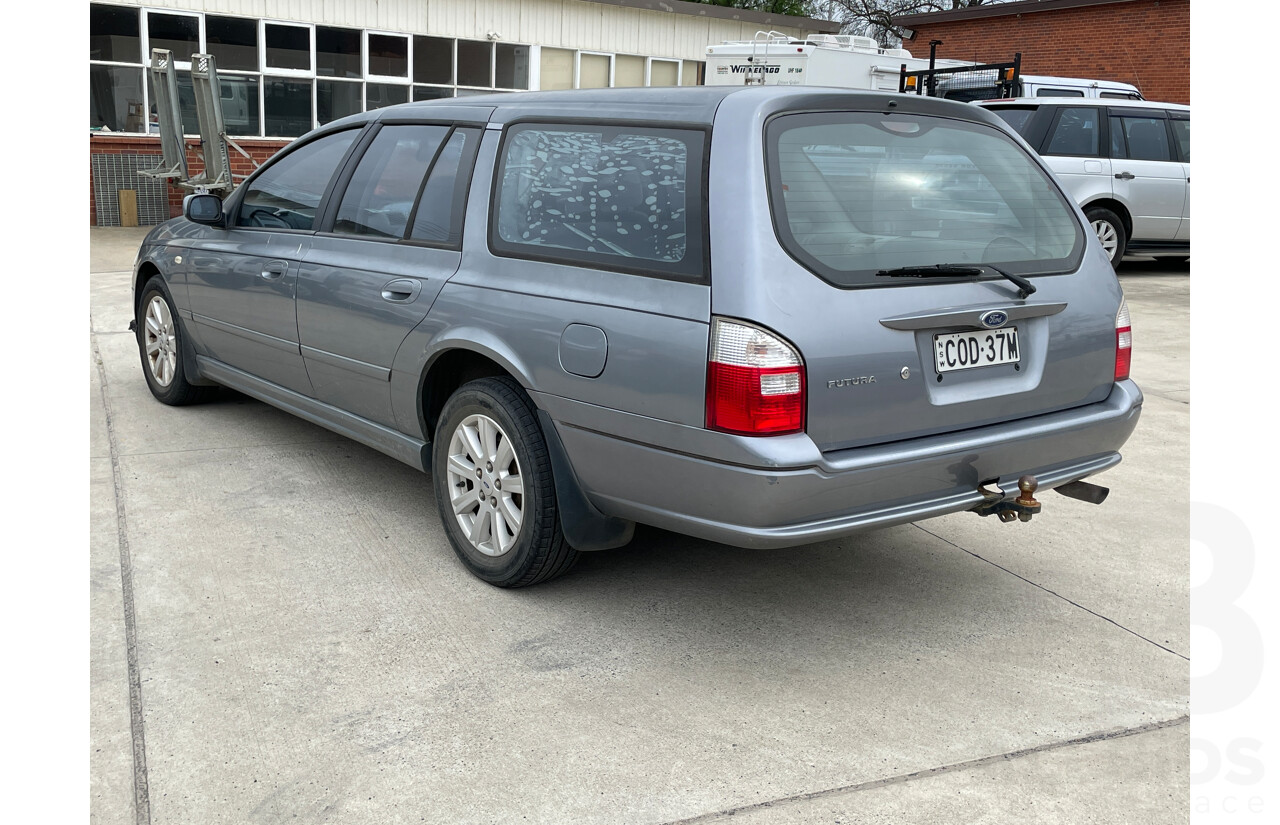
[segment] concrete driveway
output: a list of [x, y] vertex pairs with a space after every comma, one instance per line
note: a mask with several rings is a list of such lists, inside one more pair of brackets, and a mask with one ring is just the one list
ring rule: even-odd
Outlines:
[[1101, 508], [1046, 493], [1044, 514], [1026, 526], [961, 514], [797, 549], [747, 552], [641, 527], [629, 548], [588, 555], [561, 580], [522, 591], [492, 589], [464, 572], [442, 534], [428, 478], [382, 455], [232, 392], [204, 406], [174, 409], [155, 402], [147, 391], [129, 324], [130, 266], [143, 230], [94, 229], [91, 236], [91, 820], [103, 823], [654, 823], [727, 821], [753, 823], [1166, 823], [1187, 821], [1189, 650], [1189, 269], [1134, 261], [1121, 272], [1136, 328], [1134, 376], [1146, 393], [1145, 412], [1120, 466], [1095, 480], [1113, 489]]

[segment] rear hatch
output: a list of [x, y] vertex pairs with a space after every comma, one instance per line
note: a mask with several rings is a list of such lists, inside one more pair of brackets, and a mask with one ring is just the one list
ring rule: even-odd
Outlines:
[[[1108, 396], [1114, 379], [1115, 315], [1122, 296], [1111, 268], [1082, 226], [1077, 213], [1042, 166], [984, 114], [973, 119], [906, 112], [808, 112], [773, 116], [763, 131], [766, 178], [761, 188], [771, 226], [765, 231], [713, 237], [713, 313], [765, 326], [794, 345], [804, 362], [807, 399], [805, 429], [824, 452], [977, 427], [1100, 401]], [[729, 187], [725, 201], [752, 197]], [[713, 151], [712, 181], [719, 160]]]

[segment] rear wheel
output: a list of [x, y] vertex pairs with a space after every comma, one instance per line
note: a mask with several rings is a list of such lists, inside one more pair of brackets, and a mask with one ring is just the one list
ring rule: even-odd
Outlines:
[[162, 285], [162, 277], [156, 274], [147, 282], [137, 309], [138, 316], [136, 320], [138, 343], [144, 374], [151, 392], [156, 399], [168, 405], [178, 406], [196, 403], [207, 399], [216, 388], [192, 385], [187, 379], [182, 356], [182, 332], [172, 303]]
[[464, 565], [482, 580], [499, 587], [521, 587], [548, 580], [568, 572], [579, 555], [565, 540], [560, 526], [549, 454], [532, 405], [518, 383], [504, 376], [473, 381], [458, 389], [443, 407], [435, 435], [432, 470], [436, 501], [449, 542]]
[[1086, 216], [1114, 267], [1118, 267], [1123, 257], [1127, 243], [1127, 234], [1122, 220], [1113, 212], [1102, 207], [1090, 207], [1086, 212]]

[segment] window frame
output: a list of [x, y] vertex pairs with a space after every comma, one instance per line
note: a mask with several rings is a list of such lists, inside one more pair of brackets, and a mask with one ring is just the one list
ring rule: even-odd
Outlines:
[[[367, 83], [372, 82], [393, 85], [406, 85], [411, 86], [413, 82], [414, 54], [414, 35], [409, 33], [374, 29], [362, 29], [362, 69], [364, 73], [363, 80]], [[406, 42], [406, 74], [402, 76], [373, 74], [370, 69], [370, 53], [369, 40], [370, 36], [392, 37], [403, 38]]]
[[[322, 220], [328, 217], [335, 188], [352, 167], [352, 158], [363, 151], [369, 140], [370, 123], [363, 123], [341, 128], [329, 129], [307, 136], [305, 140], [299, 138], [286, 145], [240, 184], [233, 195], [224, 203], [224, 211], [229, 212], [231, 219], [228, 224], [228, 230], [262, 232], [276, 232], [305, 235], [316, 235]], [[354, 139], [336, 168], [336, 173], [329, 180], [316, 208], [316, 216], [310, 229], [302, 229], [248, 226], [240, 224], [240, 209], [247, 192], [257, 180], [285, 158], [327, 137], [349, 131], [356, 132]]]
[[[315, 79], [316, 55], [315, 24], [278, 20], [264, 18], [259, 20], [259, 71], [264, 77], [269, 75], [277, 77], [302, 79], [306, 78]], [[292, 69], [269, 67], [267, 63], [267, 50], [266, 29], [268, 25], [307, 29], [308, 33], [309, 53], [309, 69]], [[314, 113], [314, 104], [312, 108]]]
[[[205, 40], [205, 13], [175, 9], [150, 7], [141, 7], [140, 29], [141, 57], [143, 67], [149, 70], [151, 65], [151, 55], [152, 51], [150, 27], [150, 15], [155, 14], [188, 17], [195, 17], [197, 21], [197, 42], [195, 53], [205, 53], [207, 46]], [[173, 65], [176, 70], [190, 71], [192, 61], [173, 60]]]
[[676, 81], [673, 87], [655, 87], [658, 88], [679, 88], [682, 84], [683, 59], [677, 58], [666, 58], [646, 56], [645, 61], [645, 87], [649, 88], [653, 87], [652, 78], [652, 67], [655, 62], [668, 63], [674, 63], [676, 66]]
[[[394, 244], [455, 251], [461, 251], [465, 230], [466, 208], [469, 198], [479, 147], [485, 130], [483, 124], [446, 119], [415, 118], [371, 122], [362, 126], [367, 132], [351, 147], [354, 153], [347, 156], [338, 175], [333, 179], [318, 210], [311, 235], [373, 243]], [[334, 231], [338, 210], [359, 164], [382, 129], [393, 126], [442, 126], [448, 129], [424, 174], [407, 221], [404, 236], [397, 238], [366, 236]], [[472, 132], [470, 144], [459, 159], [458, 174], [459, 182], [456, 186], [451, 212], [459, 217], [457, 243], [416, 240], [409, 238], [425, 188], [445, 147], [460, 129]], [[460, 182], [465, 176], [465, 186]]]
[[[608, 86], [598, 88], [613, 88], [615, 80], [615, 53], [592, 50], [574, 50], [573, 69], [573, 89], [581, 89], [581, 59], [582, 55], [606, 57], [608, 61]], [[647, 64], [646, 66], [646, 79], [647, 77]]]
[[[491, 177], [487, 213], [486, 243], [490, 255], [499, 258], [534, 261], [549, 264], [706, 285], [710, 284], [709, 164], [711, 145], [711, 128], [708, 124], [671, 121], [529, 116], [514, 119], [503, 124]], [[669, 132], [690, 133], [686, 143], [690, 154], [698, 153], [695, 164], [692, 157], [686, 168], [686, 215], [697, 216], [698, 225], [693, 232], [686, 225], [686, 238], [697, 238], [698, 249], [691, 248], [685, 259], [674, 265], [647, 260], [639, 265], [627, 265], [628, 257], [506, 242], [498, 236], [498, 221], [502, 179], [507, 160], [507, 152], [512, 136], [520, 131], [538, 127], [569, 131], [586, 129], [646, 131], [660, 137]], [[697, 188], [690, 186], [691, 173], [697, 169]], [[692, 204], [696, 192], [697, 208]]]
[[[1180, 158], [1181, 153], [1169, 123], [1170, 113], [1163, 109], [1114, 106], [1109, 106], [1107, 112], [1107, 129], [1111, 129], [1112, 118], [1121, 120], [1120, 134], [1124, 142], [1125, 154], [1119, 158], [1111, 154], [1110, 133], [1107, 134], [1107, 157], [1113, 160], [1128, 160], [1136, 162], [1167, 163], [1176, 163], [1183, 162]], [[1168, 159], [1141, 159], [1131, 157], [1127, 132], [1123, 127], [1124, 118], [1159, 120], [1163, 122], [1169, 154]]]
[[[1052, 115], [1048, 121], [1048, 128], [1041, 141], [1039, 153], [1046, 157], [1068, 157], [1098, 159], [1106, 159], [1109, 153], [1109, 137], [1106, 131], [1109, 125], [1109, 117], [1105, 107], [1087, 104], [1081, 105], [1052, 105]], [[1056, 152], [1050, 152], [1049, 147], [1064, 113], [1069, 109], [1092, 109], [1095, 114], [1095, 123], [1098, 133], [1098, 149], [1093, 154], [1083, 154]]]
[[[1167, 128], [1170, 134], [1170, 145], [1176, 156], [1175, 161], [1182, 163], [1190, 163], [1189, 156], [1184, 156], [1181, 143], [1178, 139], [1177, 133], [1174, 130], [1174, 121], [1187, 121], [1189, 131], [1189, 124], [1191, 119], [1190, 112], [1179, 110], [1166, 110], [1167, 117], [1166, 120]], [[1188, 140], [1190, 140], [1190, 136], [1188, 131]]]

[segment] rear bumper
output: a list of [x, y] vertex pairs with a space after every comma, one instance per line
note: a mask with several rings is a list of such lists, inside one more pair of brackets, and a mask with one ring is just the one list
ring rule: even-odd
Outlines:
[[999, 486], [1009, 498], [1017, 494], [1016, 480], [1023, 474], [1034, 474], [1043, 491], [1105, 470], [1120, 462], [1119, 450], [1137, 425], [1143, 397], [1133, 381], [1119, 382], [1105, 401], [1079, 408], [944, 435], [823, 454], [812, 449], [795, 451], [806, 463], [788, 466], [775, 444], [758, 462], [747, 460], [718, 443], [704, 452], [690, 449], [698, 438], [677, 425], [664, 425], [672, 439], [645, 438], [645, 444], [586, 425], [613, 422], [609, 416], [586, 412], [572, 402], [547, 398], [557, 430], [586, 496], [604, 514], [732, 545], [765, 548], [792, 546], [830, 539], [865, 530], [971, 509], [982, 501], [978, 485]]

